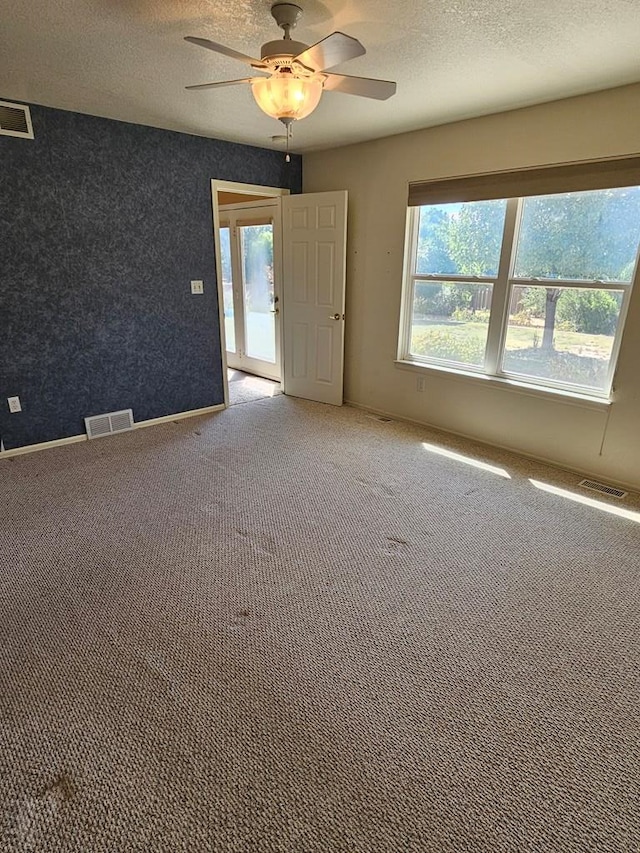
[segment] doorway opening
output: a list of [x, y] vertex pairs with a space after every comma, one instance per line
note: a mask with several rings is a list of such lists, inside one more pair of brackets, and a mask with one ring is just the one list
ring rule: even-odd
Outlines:
[[[227, 366], [274, 381], [281, 381], [284, 394], [332, 405], [343, 405], [347, 204], [347, 191], [290, 195], [287, 189], [255, 186], [212, 181], [219, 316], [225, 405], [230, 405]], [[223, 257], [226, 253], [227, 278], [223, 274]]]
[[280, 393], [282, 379], [280, 309], [282, 272], [279, 197], [290, 192], [285, 189], [218, 181], [212, 181], [216, 258], [221, 328], [223, 343], [223, 368], [226, 406]]

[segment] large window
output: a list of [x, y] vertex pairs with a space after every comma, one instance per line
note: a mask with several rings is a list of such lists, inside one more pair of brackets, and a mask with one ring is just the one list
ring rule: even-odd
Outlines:
[[472, 371], [595, 396], [608, 396], [631, 288], [636, 273], [640, 235], [640, 186], [510, 199], [441, 204], [409, 208], [409, 249], [399, 353], [402, 360]]

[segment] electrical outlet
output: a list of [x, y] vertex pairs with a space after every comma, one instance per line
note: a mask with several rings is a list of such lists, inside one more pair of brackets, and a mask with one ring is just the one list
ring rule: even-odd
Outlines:
[[203, 294], [204, 284], [202, 280], [191, 280], [191, 294]]
[[18, 413], [22, 411], [20, 400], [21, 399], [17, 396], [7, 398], [9, 409], [11, 413]]
[[418, 392], [424, 392], [425, 388], [425, 381], [424, 377], [418, 377], [417, 380], [416, 388]]

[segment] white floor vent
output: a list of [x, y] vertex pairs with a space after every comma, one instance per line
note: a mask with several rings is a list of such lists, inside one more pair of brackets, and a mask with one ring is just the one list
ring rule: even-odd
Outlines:
[[379, 422], [386, 423], [392, 422], [392, 419], [388, 417], [379, 415], [374, 413], [365, 415], [368, 418]]
[[0, 135], [19, 137], [33, 140], [34, 136], [29, 107], [25, 105], [16, 104], [0, 101]]
[[609, 495], [609, 496], [621, 499], [627, 496], [628, 493], [618, 488], [587, 479], [583, 479], [578, 485], [590, 490], [595, 491]]
[[85, 425], [88, 437], [90, 439], [102, 437], [116, 433], [130, 430], [134, 428], [133, 414], [132, 409], [129, 409], [85, 418]]

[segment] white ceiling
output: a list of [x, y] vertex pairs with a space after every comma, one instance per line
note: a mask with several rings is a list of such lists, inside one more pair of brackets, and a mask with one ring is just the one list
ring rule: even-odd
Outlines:
[[[296, 0], [305, 12], [292, 37], [310, 44], [338, 29], [361, 40], [368, 53], [334, 70], [398, 81], [397, 95], [382, 103], [333, 92], [325, 93], [316, 112], [294, 126], [293, 149], [302, 153], [640, 81], [640, 0], [432, 0], [428, 3], [417, 0]], [[18, 2], [3, 1], [0, 13], [0, 97], [267, 147], [278, 147], [270, 138], [282, 132], [282, 126], [259, 111], [247, 86], [195, 92], [184, 91], [185, 85], [248, 76], [247, 65], [184, 42], [184, 35], [207, 37], [258, 57], [261, 44], [282, 35], [270, 14], [271, 0], [33, 0]]]

